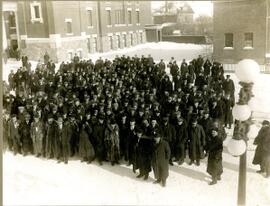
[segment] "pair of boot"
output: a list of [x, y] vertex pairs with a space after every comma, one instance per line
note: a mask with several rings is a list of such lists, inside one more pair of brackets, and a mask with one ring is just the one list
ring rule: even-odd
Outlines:
[[219, 174], [217, 177], [213, 177], [212, 175], [212, 180], [209, 184], [209, 185], [213, 185], [217, 184], [218, 183], [216, 182], [221, 180], [221, 176]]
[[157, 184], [161, 182], [162, 187], [165, 187], [166, 185], [166, 180], [157, 179], [157, 180], [152, 183]]
[[[196, 160], [196, 165], [199, 166], [200, 166], [200, 160]], [[189, 163], [189, 165], [192, 165], [194, 162], [194, 160], [191, 160]]]
[[140, 173], [137, 177], [136, 175], [136, 178], [140, 178], [144, 176], [144, 180], [147, 180], [149, 176], [149, 174], [148, 173], [144, 175]]

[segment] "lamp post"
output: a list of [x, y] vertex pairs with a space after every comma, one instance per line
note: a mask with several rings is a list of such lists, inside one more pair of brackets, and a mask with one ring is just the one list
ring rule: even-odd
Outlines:
[[239, 166], [238, 189], [238, 201], [237, 199], [238, 206], [244, 206], [246, 202], [246, 159], [247, 143], [248, 139], [256, 136], [257, 135], [251, 120], [251, 114], [254, 107], [254, 96], [252, 93], [252, 87], [258, 76], [260, 71], [259, 65], [253, 60], [246, 59], [239, 62], [235, 71], [236, 76], [240, 81], [239, 83], [241, 87], [239, 94], [239, 100], [232, 110], [234, 118], [236, 119], [233, 134], [233, 138], [229, 141], [228, 145], [228, 149], [230, 153], [234, 156], [240, 156]]

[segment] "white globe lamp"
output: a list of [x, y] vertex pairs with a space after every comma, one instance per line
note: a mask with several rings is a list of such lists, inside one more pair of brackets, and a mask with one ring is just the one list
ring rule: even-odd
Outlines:
[[248, 105], [250, 107], [251, 111], [255, 111], [258, 107], [258, 105], [260, 105], [258, 101], [255, 97], [253, 97], [249, 100]]
[[233, 139], [229, 140], [227, 147], [229, 152], [232, 156], [236, 156], [234, 157], [240, 156], [245, 153], [247, 146], [247, 145], [245, 141], [241, 139], [241, 140], [240, 140]]
[[233, 107], [232, 112], [232, 113], [235, 118], [236, 119], [240, 121], [247, 121], [245, 120], [249, 119], [250, 115], [251, 115], [251, 111], [248, 105], [241, 105], [237, 104]]
[[251, 126], [250, 124], [249, 131], [247, 134], [247, 137], [251, 139], [253, 139], [258, 135], [259, 129], [255, 124], [252, 124]]
[[260, 68], [257, 62], [251, 59], [244, 59], [239, 62], [235, 70], [235, 73], [237, 77], [241, 82], [250, 83], [255, 82], [258, 77], [260, 72]]

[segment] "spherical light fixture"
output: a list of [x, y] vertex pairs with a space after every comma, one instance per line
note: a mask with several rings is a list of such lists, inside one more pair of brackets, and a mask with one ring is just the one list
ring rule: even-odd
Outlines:
[[232, 113], [235, 118], [236, 119], [240, 121], [245, 121], [250, 117], [251, 113], [251, 111], [248, 105], [241, 105], [237, 104], [233, 107], [232, 112]]
[[259, 129], [255, 124], [252, 124], [251, 126], [250, 124], [249, 131], [247, 134], [247, 137], [251, 139], [253, 139], [258, 135]]
[[253, 60], [249, 59], [244, 59], [239, 62], [235, 70], [235, 73], [237, 77], [241, 82], [250, 83], [255, 82], [258, 77], [260, 72], [260, 68], [257, 62]]
[[227, 147], [229, 152], [232, 156], [236, 156], [234, 157], [240, 156], [245, 153], [247, 146], [247, 145], [245, 141], [241, 139], [241, 140], [240, 140], [233, 139], [229, 140]]
[[255, 97], [253, 97], [249, 100], [248, 105], [250, 107], [251, 111], [255, 111], [258, 107], [258, 105], [260, 105], [258, 101]]

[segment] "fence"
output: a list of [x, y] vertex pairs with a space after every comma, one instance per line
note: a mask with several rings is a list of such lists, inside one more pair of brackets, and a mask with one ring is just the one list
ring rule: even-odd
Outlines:
[[[227, 72], [234, 72], [236, 68], [237, 64], [223, 64], [224, 71]], [[260, 69], [261, 73], [270, 73], [270, 65], [260, 65]]]

